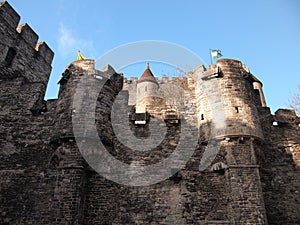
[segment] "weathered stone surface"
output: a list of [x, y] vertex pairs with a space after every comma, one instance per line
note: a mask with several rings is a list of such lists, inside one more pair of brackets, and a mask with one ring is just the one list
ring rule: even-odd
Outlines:
[[[190, 72], [186, 78], [169, 80], [165, 77], [156, 81], [160, 88], [155, 92], [165, 101], [157, 102], [145, 93], [147, 105], [146, 124], [134, 124], [135, 105], [138, 97], [137, 78], [126, 79], [109, 66], [103, 71], [95, 70], [94, 60], [83, 60], [72, 62], [62, 74], [58, 99], [43, 101], [51, 69], [53, 53], [45, 43], [37, 43], [38, 35], [26, 24], [18, 26], [20, 18], [7, 1], [0, 3], [0, 184], [0, 224], [179, 224], [300, 224], [300, 173], [300, 136], [299, 119], [292, 110], [281, 109], [272, 115], [264, 100], [261, 84], [240, 61], [223, 58], [206, 70], [202, 65]], [[109, 153], [119, 160], [134, 167], [155, 164], [162, 161], [174, 153], [179, 144], [187, 149], [188, 142], [196, 137], [195, 149], [185, 166], [164, 181], [145, 187], [125, 186], [106, 179], [100, 175], [86, 162], [78, 148], [82, 143], [75, 138], [73, 127], [77, 127], [76, 136], [91, 137], [90, 144], [84, 151], [92, 158], [102, 157], [92, 142], [100, 139]], [[152, 148], [146, 151], [138, 151], [125, 145], [118, 134], [121, 129], [125, 143], [134, 137], [145, 143], [151, 137]], [[199, 170], [199, 165], [207, 155], [207, 151], [211, 151], [220, 148], [216, 155], [206, 168]], [[170, 108], [180, 115], [175, 120], [167, 120], [164, 114]], [[200, 132], [193, 133], [184, 127], [184, 122]], [[119, 111], [125, 112], [125, 116], [114, 112], [116, 104]], [[153, 87], [144, 82], [143, 90]], [[217, 124], [212, 118], [222, 116]], [[98, 93], [96, 88], [103, 84], [103, 88]], [[153, 121], [157, 122], [157, 127], [150, 126]], [[157, 144], [158, 135], [162, 140]], [[78, 127], [83, 121], [84, 127]], [[114, 124], [116, 120], [123, 123]], [[80, 108], [89, 109], [84, 112]], [[82, 119], [77, 121], [74, 117]]]

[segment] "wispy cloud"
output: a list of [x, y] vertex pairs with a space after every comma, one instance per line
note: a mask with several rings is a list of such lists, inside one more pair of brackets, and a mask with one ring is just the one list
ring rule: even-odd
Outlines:
[[78, 50], [80, 50], [84, 54], [94, 55], [94, 50], [95, 52], [93, 41], [91, 40], [86, 40], [79, 38], [81, 37], [76, 37], [75, 32], [75, 31], [67, 27], [62, 23], [60, 23], [59, 31], [58, 44], [58, 52], [62, 57], [67, 58], [67, 57], [75, 54], [76, 55]]

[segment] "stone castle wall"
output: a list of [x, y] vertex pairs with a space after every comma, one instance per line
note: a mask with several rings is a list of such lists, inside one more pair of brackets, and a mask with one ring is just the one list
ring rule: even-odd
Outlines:
[[[180, 112], [180, 123], [170, 123], [159, 117], [150, 117], [150, 122], [144, 125], [136, 125], [129, 120], [128, 115], [136, 101], [136, 79], [129, 82], [109, 66], [103, 71], [95, 70], [94, 60], [83, 60], [72, 62], [62, 74], [58, 99], [43, 101], [51, 69], [53, 53], [45, 43], [37, 43], [38, 37], [27, 24], [18, 26], [20, 18], [8, 2], [1, 2], [0, 7], [0, 118], [0, 224], [186, 224], [300, 224], [299, 200], [300, 180], [299, 174], [300, 158], [300, 120], [292, 110], [281, 109], [272, 115], [264, 100], [261, 84], [240, 61], [229, 59], [222, 59], [206, 70], [203, 66], [199, 66], [184, 79], [159, 80], [160, 94], [167, 100], [167, 104]], [[108, 152], [120, 161], [132, 166], [145, 166], [160, 162], [176, 152], [179, 145], [183, 148], [183, 152], [188, 151], [189, 141], [196, 137], [195, 150], [184, 167], [167, 179], [156, 184], [144, 187], [136, 187], [119, 184], [106, 179], [94, 171], [98, 168], [91, 166], [82, 156], [83, 152], [93, 159], [102, 158], [93, 142], [100, 139]], [[162, 141], [157, 144], [154, 136], [152, 149], [147, 151], [137, 151], [122, 142], [121, 134], [126, 139], [137, 138], [141, 141], [140, 148], [154, 134], [161, 133], [162, 128], [166, 129], [162, 136]], [[213, 161], [204, 169], [199, 168], [208, 152], [219, 149]], [[211, 124], [212, 118], [224, 111], [225, 129], [216, 129], [219, 124]], [[150, 113], [157, 115], [161, 111], [154, 109]], [[150, 126], [154, 120], [159, 126]], [[89, 145], [84, 144], [87, 136], [89, 140]]]
[[[54, 54], [44, 42], [37, 43], [38, 37], [32, 29], [26, 24], [18, 26], [20, 17], [6, 1], [0, 3], [0, 97], [0, 153], [1, 169], [0, 200], [1, 204], [0, 215], [0, 224], [27, 224], [31, 221], [47, 221], [52, 215], [48, 210], [49, 202], [55, 186], [55, 180], [51, 174], [51, 170], [47, 167], [51, 154], [51, 148], [48, 144], [50, 134], [53, 129], [54, 110], [55, 106], [54, 102], [49, 101], [47, 105], [43, 100], [48, 80], [51, 70], [51, 63]], [[47, 106], [49, 112], [37, 117], [33, 114], [42, 114]]]

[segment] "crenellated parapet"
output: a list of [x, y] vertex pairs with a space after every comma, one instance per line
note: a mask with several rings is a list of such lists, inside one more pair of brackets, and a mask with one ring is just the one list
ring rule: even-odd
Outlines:
[[19, 36], [27, 42], [27, 44], [33, 48], [35, 48], [37, 46], [38, 38], [39, 38], [38, 36], [32, 28], [26, 23], [19, 25], [16, 30], [19, 34]]
[[[47, 111], [44, 99], [47, 85], [52, 68], [51, 64], [54, 56], [53, 52], [45, 42], [38, 42], [38, 34], [26, 23], [19, 25], [20, 17], [18, 14], [7, 1], [0, 2], [0, 87], [0, 104], [5, 105], [7, 109], [13, 107], [16, 114], [22, 113], [22, 115], [31, 115], [29, 114], [39, 115]], [[12, 101], [10, 96], [16, 96], [17, 101]]]
[[275, 112], [274, 119], [276, 123], [277, 121], [278, 125], [282, 125], [287, 124], [294, 125], [298, 126], [300, 123], [300, 119], [296, 114], [294, 110], [286, 109], [279, 109]]
[[10, 27], [16, 28], [20, 20], [20, 16], [19, 15], [10, 5], [7, 1], [2, 1], [4, 2], [0, 2], [0, 15], [3, 20], [0, 21], [3, 22], [5, 21]]
[[0, 78], [3, 79], [18, 77], [23, 76], [28, 82], [42, 82], [46, 87], [51, 70], [51, 64], [54, 56], [53, 52], [45, 42], [38, 42], [38, 36], [27, 23], [19, 25], [20, 17], [7, 1], [5, 1], [0, 3], [0, 32], [1, 36], [0, 45], [0, 67], [3, 68], [3, 73], [1, 73]]
[[[184, 77], [154, 77], [148, 65], [142, 77], [125, 78], [108, 65], [101, 71], [96, 69], [94, 59], [83, 59], [72, 62], [64, 69], [58, 84], [60, 88], [58, 99], [43, 100], [54, 54], [45, 42], [38, 42], [38, 36], [28, 24], [19, 25], [20, 15], [5, 1], [0, 3], [0, 187], [1, 224], [214, 224], [299, 224], [300, 156], [300, 119], [293, 110], [279, 109], [273, 115], [266, 105], [262, 89], [263, 85], [240, 60], [222, 59], [207, 68], [200, 65]], [[158, 179], [156, 184], [145, 186], [131, 186], [144, 184], [153, 177]], [[124, 186], [123, 179], [139, 178], [141, 183], [131, 182]], [[160, 180], [160, 174], [171, 172], [170, 177]], [[144, 111], [136, 112], [138, 102], [144, 107]], [[111, 181], [107, 175], [117, 178], [122, 182]], [[122, 165], [115, 169], [114, 165]]]
[[[155, 77], [157, 82], [160, 84], [172, 82], [186, 82], [187, 78], [188, 80], [188, 76], [186, 77], [174, 77], [164, 76], [160, 78], [159, 77]], [[133, 84], [133, 85], [138, 82], [138, 78], [136, 77], [130, 77], [128, 78], [124, 78], [124, 85], [129, 85]]]

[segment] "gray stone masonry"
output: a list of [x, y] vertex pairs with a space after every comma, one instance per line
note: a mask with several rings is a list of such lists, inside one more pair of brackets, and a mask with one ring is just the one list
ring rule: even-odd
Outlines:
[[[0, 224], [31, 224], [46, 225], [50, 224], [87, 225], [105, 224], [118, 225], [148, 224], [185, 225], [201, 224], [218, 225], [266, 224], [275, 225], [300, 225], [300, 136], [299, 119], [293, 110], [279, 109], [273, 116], [266, 104], [261, 83], [242, 62], [232, 59], [221, 59], [208, 68], [200, 65], [183, 78], [157, 79], [159, 87], [156, 93], [162, 101], [158, 102], [147, 95], [145, 124], [136, 124], [134, 118], [138, 118], [135, 109], [137, 98], [137, 86], [139, 78], [125, 78], [108, 65], [103, 71], [95, 70], [95, 62], [91, 59], [75, 61], [65, 68], [59, 81], [60, 88], [58, 99], [44, 100], [54, 54], [45, 42], [38, 42], [38, 35], [26, 24], [19, 25], [20, 15], [5, 1], [0, 3]], [[192, 155], [181, 169], [174, 172], [172, 176], [158, 183], [147, 186], [133, 186], [116, 183], [95, 172], [96, 167], [89, 164], [82, 154], [88, 155], [89, 159], [97, 160], [104, 156], [95, 147], [95, 142], [101, 140], [106, 150], [116, 159], [132, 167], [132, 176], [137, 174], [137, 166], [149, 166], [163, 161], [173, 155], [180, 155], [176, 150], [181, 146], [185, 155], [192, 139], [196, 140]], [[140, 152], [127, 145], [135, 137], [140, 150], [148, 144], [151, 148]], [[166, 119], [166, 112], [174, 112], [176, 118], [172, 120]], [[84, 149], [80, 148], [87, 139], [89, 143]], [[140, 181], [147, 181], [148, 177], [144, 176]], [[154, 121], [158, 126], [152, 127]]]

